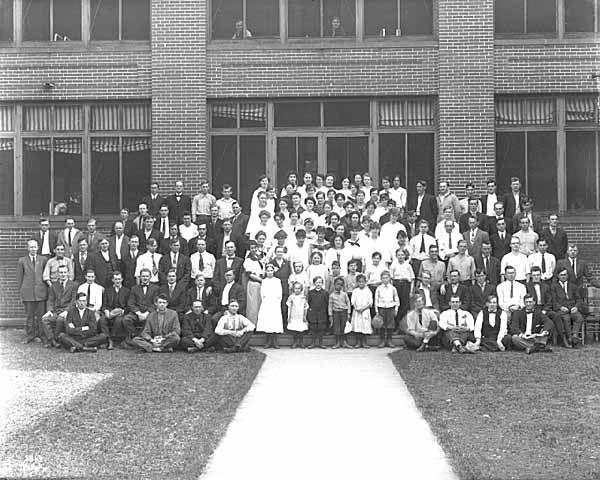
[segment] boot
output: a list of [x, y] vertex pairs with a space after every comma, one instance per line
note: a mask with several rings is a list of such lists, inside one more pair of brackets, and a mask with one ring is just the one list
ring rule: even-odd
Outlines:
[[333, 344], [332, 349], [337, 349], [341, 347], [340, 336], [336, 335], [336, 341], [334, 345]]
[[319, 338], [319, 348], [323, 349], [327, 349], [327, 345], [326, 347], [323, 343], [323, 335], [320, 335]]
[[271, 339], [271, 344], [272, 348], [276, 349], [280, 349], [277, 342], [277, 334], [272, 334]]
[[316, 340], [317, 342], [315, 335], [312, 335], [312, 340], [311, 344], [306, 348], [311, 349], [312, 349], [316, 347]]
[[346, 335], [342, 335], [344, 336], [341, 336], [342, 340], [342, 348], [348, 349], [346, 348], [353, 348], [350, 345], [347, 341]]
[[362, 348], [369, 349], [370, 347], [368, 344], [367, 336], [365, 334], [361, 334], [361, 336]]
[[390, 348], [395, 348], [395, 346], [393, 343], [392, 336], [392, 332], [391, 330], [387, 332], [386, 341], [386, 346]]
[[293, 339], [292, 344], [290, 347], [291, 349], [295, 349], [298, 348], [298, 337], [297, 335], [293, 335]]
[[107, 350], [113, 350], [114, 348], [113, 342], [111, 338], [109, 338], [108, 341]]
[[569, 341], [566, 335], [564, 334], [561, 335], [561, 340], [563, 347], [568, 348], [572, 348], [572, 346]]
[[267, 332], [266, 337], [265, 344], [264, 348], [267, 349], [271, 347], [271, 334], [268, 334]]
[[304, 349], [305, 348], [306, 348], [304, 344], [303, 335], [298, 335], [298, 348]]
[[384, 348], [386, 345], [385, 335], [385, 331], [382, 327], [380, 334], [380, 341], [378, 345], [376, 346], [379, 348]]

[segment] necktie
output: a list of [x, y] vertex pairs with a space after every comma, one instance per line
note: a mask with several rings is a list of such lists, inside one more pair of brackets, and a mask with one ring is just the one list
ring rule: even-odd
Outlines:
[[542, 258], [541, 265], [542, 273], [545, 273], [546, 271], [546, 267], [545, 256], [542, 252]]
[[158, 272], [154, 256], [154, 254], [151, 254], [152, 260], [153, 269], [152, 270], [153, 276], [157, 274]]
[[169, 288], [169, 296], [171, 297], [173, 294], [174, 289], [174, 285], [170, 285]]
[[486, 274], [487, 276], [488, 272], [488, 259], [486, 256], [484, 259], [484, 271]]
[[573, 272], [575, 275], [576, 277], [576, 261], [574, 257], [572, 260], [572, 268]]
[[165, 226], [165, 220], [166, 219], [162, 218], [161, 223], [161, 233], [163, 236], [164, 237], [166, 231]]
[[418, 315], [419, 325], [422, 325], [422, 312], [420, 311], [419, 310]]
[[36, 260], [35, 256], [31, 256], [31, 260], [34, 271], [35, 269], [36, 264]]
[[80, 265], [82, 266], [82, 270], [84, 268], [85, 264], [86, 256], [83, 254], [81, 254], [80, 257]]
[[457, 309], [455, 312], [455, 323], [458, 328], [459, 325], [459, 315]]
[[422, 234], [421, 244], [420, 249], [420, 253], [425, 253], [425, 245], [424, 234]]
[[449, 236], [449, 240], [448, 245], [449, 249], [450, 249], [454, 248], [452, 246], [452, 235], [450, 232]]
[[172, 264], [173, 268], [176, 268], [177, 266], [177, 256], [175, 253], [172, 258]]
[[563, 285], [563, 288], [565, 292], [566, 299], [569, 299], [567, 283], [566, 281]]
[[92, 306], [91, 299], [91, 284], [88, 283], [87, 290], [88, 307], [90, 307]]
[[72, 245], [72, 230], [70, 229], [68, 229], [68, 244], [70, 248]]
[[511, 280], [510, 296], [512, 299], [514, 292], [514, 284], [513, 286], [514, 282], [512, 281]]
[[89, 242], [88, 242], [90, 246], [91, 247], [92, 247], [94, 236], [94, 234], [89, 234]]
[[204, 266], [203, 257], [201, 252], [198, 252], [199, 259], [198, 262], [198, 268], [199, 272], [203, 272], [204, 268], [205, 268]]

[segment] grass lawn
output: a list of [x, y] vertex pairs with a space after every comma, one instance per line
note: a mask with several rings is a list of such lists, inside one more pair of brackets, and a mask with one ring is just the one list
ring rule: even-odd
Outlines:
[[39, 478], [92, 478], [197, 479], [226, 430], [240, 402], [250, 387], [264, 360], [264, 355], [255, 351], [231, 355], [223, 354], [137, 354], [131, 351], [119, 350], [72, 354], [54, 349], [44, 349], [39, 344], [21, 345], [22, 331], [0, 329], [0, 477]]
[[391, 358], [406, 383], [423, 415], [430, 425], [461, 479], [524, 479], [570, 479], [600, 479], [600, 347], [593, 345], [577, 350], [555, 349], [554, 353], [527, 355], [515, 352], [468, 355], [459, 355], [446, 352], [419, 353], [401, 350], [391, 354]]

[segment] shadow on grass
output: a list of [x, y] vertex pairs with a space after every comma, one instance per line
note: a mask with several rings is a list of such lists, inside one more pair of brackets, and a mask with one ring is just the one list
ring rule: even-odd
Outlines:
[[1, 330], [0, 335], [2, 369], [111, 374], [109, 377], [57, 409], [45, 414], [26, 428], [14, 428], [5, 443], [0, 446], [0, 476], [27, 478], [52, 477], [105, 478], [185, 479], [198, 478], [225, 431], [239, 404], [250, 387], [264, 360], [264, 355], [254, 351], [234, 355], [216, 354], [138, 354], [128, 351], [100, 351], [96, 354], [70, 354], [42, 348], [38, 345], [19, 345], [20, 332]]
[[448, 456], [460, 478], [477, 480], [492, 479], [571, 479], [575, 480], [600, 478], [600, 365], [600, 348], [595, 345], [576, 350], [555, 349], [555, 353], [528, 355], [515, 352], [469, 355], [457, 355], [446, 352], [419, 354], [413, 351], [398, 351], [391, 354], [391, 358]]

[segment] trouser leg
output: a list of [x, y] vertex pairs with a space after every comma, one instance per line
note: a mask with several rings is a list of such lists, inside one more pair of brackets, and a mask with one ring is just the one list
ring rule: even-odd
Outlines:
[[580, 312], [576, 312], [571, 314], [571, 320], [573, 325], [572, 328], [572, 335], [580, 337], [579, 336], [581, 333], [582, 327], [584, 320], [583, 316]]
[[237, 339], [229, 335], [222, 335], [220, 336], [219, 337], [219, 342], [223, 348], [234, 348], [236, 344], [235, 340]]
[[134, 347], [150, 352], [152, 351], [153, 346], [151, 342], [143, 338], [144, 337], [137, 336], [137, 337], [132, 338], [131, 343]]
[[102, 345], [108, 341], [108, 336], [102, 332], [91, 337], [89, 337], [83, 341], [84, 346], [91, 347], [97, 347], [101, 345]]
[[124, 316], [121, 315], [114, 318], [112, 337], [117, 340], [121, 340], [125, 338], [127, 334], [127, 331], [124, 326]]
[[180, 340], [180, 336], [176, 334], [173, 334], [163, 340], [161, 344], [161, 348], [163, 349], [174, 348], [179, 344]]
[[78, 340], [82, 340], [80, 338], [76, 338], [69, 335], [63, 332], [59, 335], [58, 340], [59, 342], [64, 348], [69, 349], [73, 347], [79, 349], [83, 349], [83, 344]]
[[423, 342], [423, 338], [422, 337], [418, 337], [411, 334], [407, 334], [403, 337], [406, 347], [412, 349], [416, 349], [420, 347]]
[[126, 336], [129, 338], [135, 337], [137, 333], [138, 326], [143, 326], [146, 322], [140, 320], [135, 313], [131, 313], [126, 315], [123, 319], [123, 325], [125, 332]]
[[512, 344], [514, 349], [517, 350], [524, 350], [526, 349], [534, 346], [534, 342], [532, 340], [526, 339], [523, 338], [518, 335], [513, 335], [511, 338]]
[[57, 316], [53, 314], [49, 316], [43, 317], [41, 322], [42, 326], [43, 333], [48, 342], [49, 341], [56, 340], [57, 334], [56, 330], [57, 322]]
[[25, 334], [29, 337], [34, 335], [34, 328], [35, 304], [36, 302], [25, 301], [23, 302], [26, 314]]

